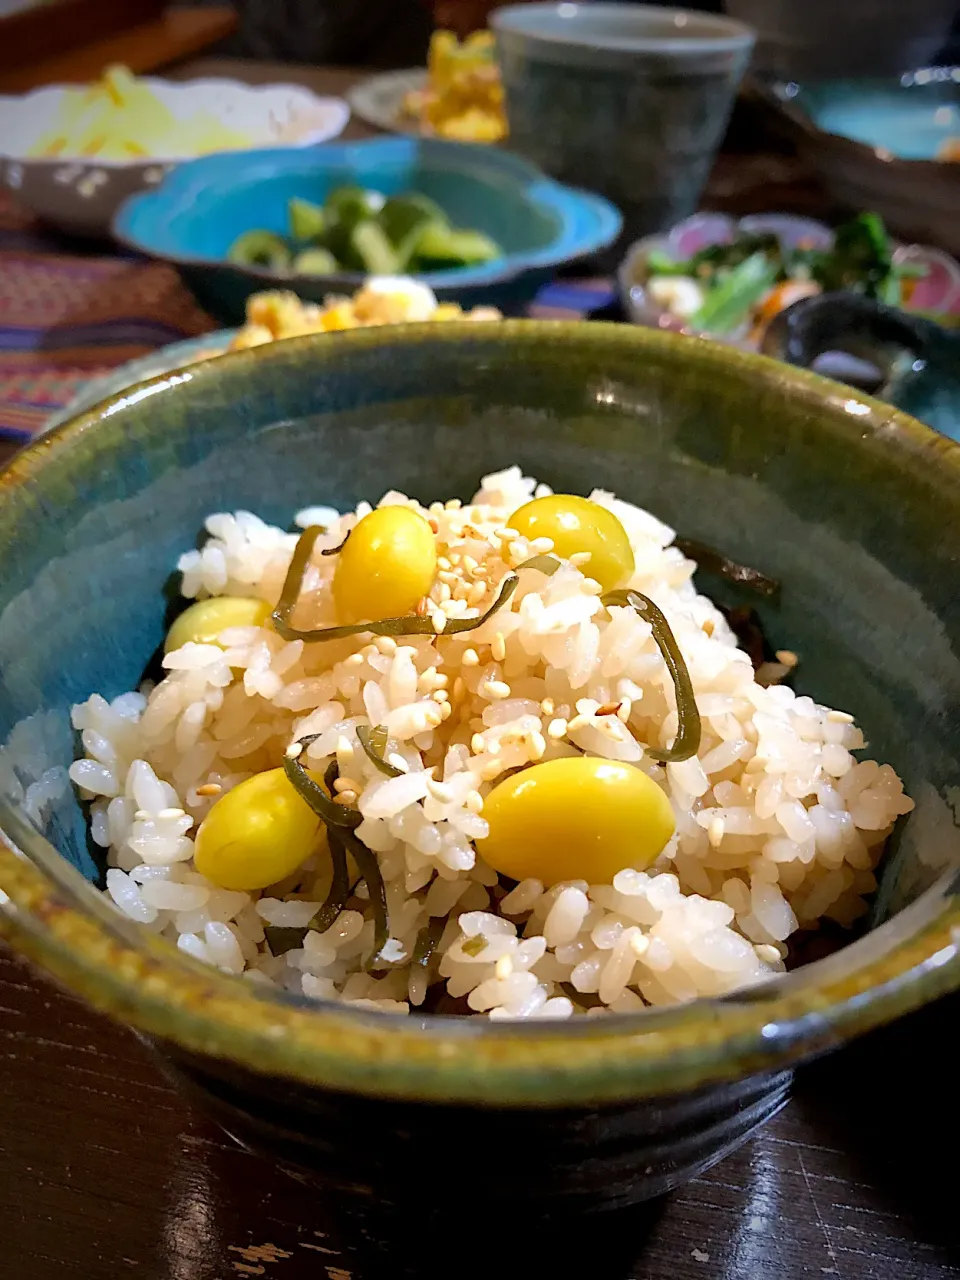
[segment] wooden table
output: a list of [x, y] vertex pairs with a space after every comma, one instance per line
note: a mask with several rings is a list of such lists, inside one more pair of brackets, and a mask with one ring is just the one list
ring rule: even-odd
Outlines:
[[[437, 1251], [423, 1231], [336, 1203], [322, 1187], [240, 1150], [169, 1086], [137, 1039], [58, 992], [9, 953], [0, 952], [0, 1273], [3, 1280], [365, 1280], [381, 1276], [552, 1280], [928, 1280], [960, 1277], [960, 1214], [956, 1205], [958, 1137], [954, 1036], [960, 1000], [947, 1001], [801, 1072], [791, 1104], [740, 1152], [663, 1201], [582, 1226], [563, 1221], [528, 1230], [518, 1222], [455, 1225], [446, 1252]], [[713, 178], [713, 203], [732, 208], [787, 206], [821, 212], [819, 193], [797, 179], [789, 156], [742, 151], [725, 155]], [[240, 74], [247, 80], [294, 79], [325, 91], [343, 91], [356, 73], [232, 64], [205, 59], [177, 74]], [[352, 121], [348, 137], [370, 132]]]

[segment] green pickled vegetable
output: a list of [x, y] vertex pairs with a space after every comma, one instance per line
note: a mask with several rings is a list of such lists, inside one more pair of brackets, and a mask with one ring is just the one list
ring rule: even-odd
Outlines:
[[351, 230], [349, 240], [349, 258], [358, 262], [360, 270], [373, 275], [393, 275], [400, 269], [399, 259], [396, 251], [379, 224], [372, 220], [358, 222]]
[[444, 223], [430, 222], [421, 229], [414, 251], [414, 260], [422, 266], [433, 266], [444, 269], [473, 265], [493, 260], [501, 256], [501, 250], [492, 239], [478, 231], [453, 229]]
[[291, 270], [295, 273], [302, 275], [326, 275], [335, 273], [340, 269], [336, 258], [327, 248], [315, 247], [303, 251], [296, 255], [291, 263]]
[[[362, 820], [361, 814], [335, 802], [331, 797], [310, 775], [298, 757], [285, 754], [283, 762], [284, 771], [288, 779], [301, 797], [328, 828], [335, 828], [339, 830], [348, 830], [359, 825]], [[301, 746], [309, 745], [313, 738], [302, 739]]]
[[307, 200], [295, 197], [288, 202], [288, 216], [291, 235], [295, 241], [308, 242], [317, 240], [324, 232], [327, 221], [325, 211], [323, 207]]
[[445, 225], [447, 221], [445, 213], [433, 200], [417, 192], [404, 195], [390, 197], [377, 216], [377, 220], [390, 241], [395, 247], [399, 247], [407, 241], [410, 234], [429, 222]]
[[440, 941], [446, 924], [446, 918], [442, 916], [433, 916], [429, 921], [418, 933], [413, 956], [413, 964], [424, 968], [428, 967]]
[[366, 883], [374, 916], [374, 945], [365, 967], [369, 970], [375, 967], [389, 938], [389, 928], [387, 910], [386, 891], [376, 854], [353, 833], [345, 831], [341, 833], [346, 849], [353, 857], [361, 876]]
[[745, 586], [764, 596], [773, 596], [779, 591], [780, 585], [779, 581], [754, 568], [740, 564], [706, 544], [694, 540], [678, 537], [674, 544], [685, 556], [697, 562], [699, 568], [737, 584]]
[[358, 725], [357, 730], [357, 736], [366, 755], [381, 773], [390, 778], [401, 776], [403, 771], [388, 763], [384, 757], [388, 740], [388, 732], [385, 726], [379, 726], [372, 729], [365, 725]]
[[672, 747], [664, 749], [645, 746], [644, 750], [652, 759], [665, 763], [678, 763], [697, 755], [701, 739], [701, 722], [688, 669], [675, 637], [663, 613], [653, 601], [639, 592], [627, 589], [610, 592], [600, 598], [605, 606], [632, 606], [640, 617], [649, 622], [654, 637], [675, 687], [678, 722], [678, 730]]
[[243, 234], [233, 242], [227, 252], [227, 260], [235, 265], [264, 267], [273, 270], [280, 270], [289, 266], [291, 256], [289, 248], [281, 236], [265, 230], [252, 230]]
[[[290, 563], [278, 603], [270, 617], [275, 629], [286, 640], [301, 639], [308, 643], [328, 641], [367, 633], [396, 637], [408, 635], [434, 635], [435, 631], [431, 618], [414, 615], [304, 631], [291, 626], [289, 621], [298, 600], [303, 577], [317, 539], [323, 531], [322, 526], [309, 526], [299, 539]], [[516, 573], [509, 573], [502, 579], [497, 596], [485, 612], [477, 618], [448, 620], [442, 634], [449, 635], [475, 630], [507, 603], [518, 585], [519, 579]]]
[[690, 318], [690, 327], [720, 334], [727, 333], [749, 317], [753, 309], [776, 282], [779, 271], [779, 265], [762, 252], [756, 252], [732, 269], [724, 278], [709, 289], [700, 308]]
[[327, 196], [324, 207], [327, 218], [349, 228], [366, 219], [374, 217], [382, 208], [384, 201], [382, 195], [378, 192], [355, 186], [344, 186], [336, 189]]

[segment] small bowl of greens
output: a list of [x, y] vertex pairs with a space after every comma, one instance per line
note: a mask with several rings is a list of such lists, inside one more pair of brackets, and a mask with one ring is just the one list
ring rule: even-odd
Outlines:
[[395, 137], [329, 145], [298, 152], [277, 150], [211, 156], [180, 166], [154, 191], [127, 202], [113, 223], [116, 238], [133, 249], [175, 264], [202, 304], [225, 324], [242, 322], [247, 296], [269, 287], [291, 290], [305, 300], [321, 303], [330, 295], [353, 295], [367, 276], [411, 275], [430, 287], [441, 301], [493, 306], [504, 312], [520, 309], [559, 266], [593, 254], [613, 243], [621, 229], [620, 213], [603, 198], [559, 184], [522, 159], [499, 149], [420, 138]]
[[633, 322], [708, 336], [756, 351], [768, 326], [779, 313], [801, 299], [827, 292], [851, 292], [906, 310], [942, 316], [960, 308], [960, 264], [935, 248], [894, 243], [877, 213], [862, 213], [834, 230], [813, 220], [779, 214], [759, 215], [736, 221], [721, 214], [699, 214], [677, 225], [669, 233], [640, 241], [628, 253], [618, 272], [623, 306]]

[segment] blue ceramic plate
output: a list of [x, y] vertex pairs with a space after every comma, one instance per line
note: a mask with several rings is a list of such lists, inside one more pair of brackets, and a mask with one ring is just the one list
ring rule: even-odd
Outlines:
[[285, 232], [288, 200], [295, 195], [320, 203], [339, 185], [353, 184], [392, 194], [418, 190], [436, 201], [456, 225], [480, 229], [503, 246], [503, 256], [486, 264], [418, 276], [444, 300], [496, 306], [509, 313], [524, 305], [559, 265], [590, 255], [614, 242], [622, 222], [616, 207], [600, 197], [556, 183], [529, 163], [500, 149], [437, 140], [395, 137], [317, 147], [306, 151], [273, 150], [206, 157], [177, 167], [156, 190], [128, 201], [114, 221], [115, 236], [132, 249], [175, 264], [204, 307], [229, 324], [241, 322], [247, 296], [261, 288], [291, 287], [302, 297], [319, 303], [330, 293], [353, 293], [365, 277], [360, 273], [343, 272], [313, 277], [227, 263], [227, 249], [240, 234], [254, 228]]

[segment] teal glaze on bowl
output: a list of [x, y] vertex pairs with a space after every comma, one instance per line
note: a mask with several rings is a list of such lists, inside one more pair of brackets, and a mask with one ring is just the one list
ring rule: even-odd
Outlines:
[[[960, 803], [960, 448], [886, 405], [792, 367], [714, 344], [624, 325], [512, 322], [498, 324], [397, 326], [289, 340], [215, 359], [145, 382], [52, 432], [17, 457], [0, 478], [0, 932], [76, 992], [148, 1036], [236, 1135], [370, 1195], [385, 1197], [429, 1185], [438, 1198], [494, 1191], [517, 1213], [533, 1201], [552, 1209], [621, 1205], [663, 1193], [720, 1159], [784, 1102], [791, 1066], [960, 985]], [[783, 581], [780, 599], [759, 605], [772, 644], [799, 652], [798, 688], [856, 715], [877, 758], [892, 761], [917, 804], [885, 862], [873, 931], [835, 955], [754, 989], [637, 1015], [520, 1025], [436, 1016], [398, 1018], [267, 991], [198, 964], [117, 912], [87, 881], [95, 874], [81, 809], [65, 774], [75, 749], [68, 709], [95, 690], [110, 696], [132, 687], [164, 636], [173, 567], [211, 511], [245, 508], [284, 525], [305, 504], [349, 505], [394, 486], [422, 498], [472, 493], [481, 474], [514, 462], [562, 492], [605, 487]], [[437, 1179], [437, 1151], [453, 1134], [469, 1154], [452, 1180]], [[46, 805], [28, 803], [30, 785], [41, 784]], [[502, 1150], [524, 1152], [505, 1171]]]
[[666, 228], [694, 211], [725, 129], [739, 82], [749, 59], [754, 37], [751, 29], [730, 19], [703, 13], [624, 3], [519, 4], [495, 10], [491, 17], [504, 87], [510, 132], [509, 145], [561, 181], [594, 188], [616, 203], [624, 213], [626, 233], [633, 239]]
[[904, 160], [936, 160], [940, 149], [946, 141], [960, 139], [960, 68], [942, 68], [884, 80], [834, 80], [784, 86], [782, 92], [807, 114], [815, 127], [827, 133], [844, 137]]
[[480, 265], [418, 275], [442, 299], [468, 305], [493, 305], [509, 312], [521, 308], [560, 265], [591, 254], [614, 242], [622, 226], [619, 212], [602, 197], [560, 185], [529, 163], [501, 149], [433, 139], [394, 137], [316, 147], [306, 151], [274, 150], [210, 156], [180, 166], [153, 192], [128, 201], [114, 220], [115, 237], [133, 249], [175, 264], [204, 307], [228, 324], [241, 323], [247, 296], [266, 288], [289, 288], [310, 301], [322, 302], [330, 293], [353, 293], [365, 279], [362, 273], [339, 272], [313, 277], [227, 263], [227, 249], [242, 232], [255, 228], [286, 232], [288, 199], [297, 196], [320, 203], [340, 185], [360, 185], [390, 195], [416, 190], [434, 199], [457, 225], [475, 228], [492, 237], [505, 251], [500, 258]]

